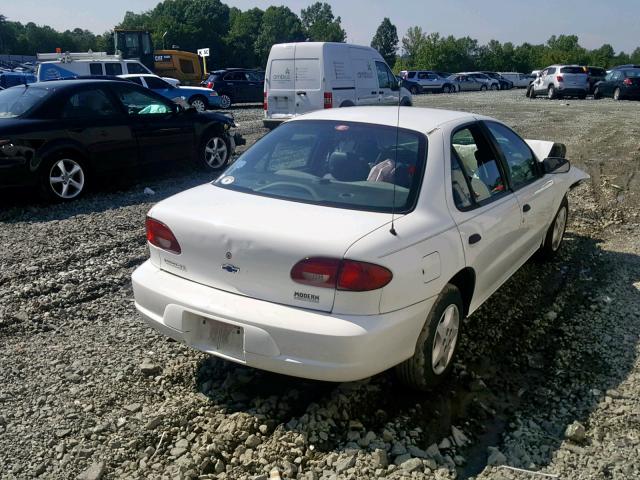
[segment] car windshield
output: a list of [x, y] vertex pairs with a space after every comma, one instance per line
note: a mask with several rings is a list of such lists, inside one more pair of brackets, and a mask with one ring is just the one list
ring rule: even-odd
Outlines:
[[13, 118], [21, 116], [30, 110], [51, 93], [51, 90], [44, 88], [39, 88], [31, 86], [19, 86], [0, 91], [0, 118]]
[[259, 195], [340, 208], [392, 213], [395, 198], [395, 211], [399, 213], [411, 211], [417, 198], [426, 159], [427, 141], [425, 136], [417, 132], [388, 126], [351, 122], [306, 120], [285, 123], [259, 141], [242, 155], [214, 184], [219, 187]]

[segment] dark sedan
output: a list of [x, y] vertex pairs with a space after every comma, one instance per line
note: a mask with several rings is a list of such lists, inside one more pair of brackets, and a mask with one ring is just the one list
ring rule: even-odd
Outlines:
[[214, 112], [198, 113], [195, 109], [176, 104], [149, 90], [129, 82], [106, 80], [62, 80], [13, 87], [0, 92], [0, 187], [38, 186], [47, 199], [67, 201], [80, 197], [92, 182], [118, 171], [132, 172], [134, 167], [157, 162], [193, 161], [205, 169], [218, 170], [226, 166], [237, 144], [245, 141], [238, 135], [233, 133], [234, 122], [230, 117]]
[[604, 80], [596, 84], [594, 88], [594, 98], [611, 97], [615, 100], [630, 99], [640, 99], [640, 68], [632, 68], [623, 70], [614, 70], [607, 74]]

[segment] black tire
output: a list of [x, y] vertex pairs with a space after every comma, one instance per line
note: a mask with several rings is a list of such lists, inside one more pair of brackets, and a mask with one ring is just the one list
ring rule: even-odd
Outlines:
[[[68, 202], [76, 200], [86, 193], [88, 184], [89, 176], [89, 169], [84, 159], [77, 152], [59, 152], [46, 157], [43, 161], [39, 169], [39, 181], [40, 191], [43, 199], [50, 201], [63, 202]], [[54, 178], [60, 178], [60, 181], [54, 181]], [[80, 187], [76, 186], [81, 183]], [[79, 172], [76, 168], [80, 168]]]
[[355, 106], [353, 102], [349, 101], [344, 101], [340, 106], [340, 108], [351, 107]]
[[530, 88], [530, 92], [529, 96], [531, 99], [535, 99], [536, 97], [536, 93], [534, 88], [533, 85]]
[[419, 88], [415, 85], [413, 86], [411, 86], [410, 91], [413, 95], [416, 95], [420, 93], [419, 90]]
[[221, 102], [220, 104], [220, 108], [222, 109], [226, 109], [230, 108], [233, 103], [231, 97], [225, 94], [221, 94], [220, 97]]
[[[442, 383], [451, 372], [457, 352], [464, 313], [462, 298], [458, 288], [448, 283], [437, 298], [428, 315], [418, 338], [414, 355], [395, 368], [398, 379], [407, 386], [417, 390], [426, 391]], [[451, 350], [444, 350], [449, 352], [446, 365], [439, 363], [434, 368], [433, 361], [433, 347], [439, 325], [443, 320], [450, 307], [454, 307], [457, 314], [457, 328], [455, 335], [449, 343]]]
[[410, 99], [406, 97], [403, 97], [400, 102], [400, 106], [408, 106], [408, 107], [412, 106], [412, 103]]
[[600, 92], [598, 87], [595, 87], [593, 94], [593, 98], [596, 100], [603, 98]]
[[196, 95], [190, 99], [189, 100], [189, 104], [193, 107], [199, 112], [202, 112], [206, 111], [208, 103], [206, 98], [200, 95]]
[[[554, 257], [560, 249], [568, 221], [569, 209], [567, 197], [564, 197], [556, 214], [545, 236], [544, 243], [540, 248], [537, 256], [539, 260], [548, 261]], [[559, 241], [554, 242], [554, 232], [559, 221], [562, 221], [562, 225], [557, 226], [562, 230], [558, 232], [560, 234]], [[562, 213], [561, 213], [564, 209], [564, 220], [560, 220]]]
[[547, 95], [548, 99], [552, 100], [557, 98], [555, 87], [552, 85], [550, 85], [548, 89]]
[[228, 164], [231, 157], [231, 152], [230, 143], [228, 137], [217, 130], [211, 130], [204, 135], [200, 145], [197, 163], [198, 167], [205, 170], [214, 171], [218, 171], [224, 169]]
[[622, 96], [620, 88], [616, 88], [613, 95], [613, 99], [616, 101], [622, 100]]
[[585, 93], [584, 95], [580, 95], [579, 94], [578, 99], [585, 100], [587, 95]]
[[481, 91], [487, 91], [487, 86], [485, 85], [481, 85], [480, 90]]

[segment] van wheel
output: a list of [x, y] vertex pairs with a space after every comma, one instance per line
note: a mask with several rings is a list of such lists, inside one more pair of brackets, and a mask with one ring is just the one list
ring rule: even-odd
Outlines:
[[400, 102], [400, 106], [412, 106], [411, 100], [409, 98], [405, 97], [403, 97]]
[[355, 106], [353, 102], [349, 101], [344, 101], [340, 106], [340, 108], [348, 107], [352, 107]]
[[537, 257], [543, 261], [547, 261], [553, 258], [560, 248], [564, 237], [568, 218], [568, 201], [566, 197], [564, 197], [553, 221], [548, 229], [545, 237], [543, 246], [539, 249]]
[[416, 95], [420, 92], [419, 91], [418, 87], [414, 85], [410, 88], [410, 92], [414, 95]]
[[78, 154], [72, 153], [60, 153], [45, 159], [40, 169], [40, 184], [43, 197], [48, 200], [62, 202], [66, 202], [74, 200], [78, 198], [86, 191], [87, 183], [87, 168], [83, 160], [80, 159]]
[[399, 380], [404, 384], [414, 389], [425, 391], [430, 389], [441, 383], [451, 372], [458, 347], [464, 312], [461, 293], [454, 285], [447, 284], [437, 298], [428, 315], [417, 341], [414, 355], [396, 367], [396, 373]]

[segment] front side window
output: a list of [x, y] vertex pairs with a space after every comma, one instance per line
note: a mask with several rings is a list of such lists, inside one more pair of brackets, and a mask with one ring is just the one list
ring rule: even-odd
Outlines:
[[388, 213], [392, 211], [395, 197], [395, 212], [406, 212], [412, 209], [417, 198], [426, 159], [427, 141], [425, 136], [414, 131], [364, 123], [308, 120], [286, 123], [259, 141], [242, 155], [214, 184], [219, 187], [259, 195], [332, 207]]
[[[122, 65], [119, 63], [115, 63], [111, 62], [113, 63], [106, 63], [104, 64], [105, 70], [106, 75], [111, 75], [113, 76], [122, 75], [123, 71], [122, 70]], [[129, 73], [141, 73], [139, 72], [133, 72], [129, 71]]]
[[118, 115], [118, 109], [108, 97], [104, 91], [97, 89], [85, 90], [72, 94], [65, 103], [61, 113], [61, 118], [67, 119], [80, 118], [110, 117]]
[[508, 172], [513, 188], [516, 189], [537, 179], [539, 175], [535, 156], [524, 140], [504, 125], [492, 122], [487, 122], [486, 124], [503, 154], [506, 161]]
[[124, 85], [119, 85], [115, 87], [116, 93], [130, 115], [136, 116], [139, 115], [161, 115], [170, 113], [173, 111], [169, 104], [164, 102], [152, 95], [134, 88], [129, 88]]
[[385, 63], [375, 61], [376, 66], [378, 78], [379, 88], [391, 88], [391, 84]]
[[501, 174], [497, 159], [487, 140], [476, 125], [456, 131], [452, 136], [452, 154], [456, 156], [460, 166], [468, 181], [474, 203], [482, 204], [507, 192], [505, 181]]

